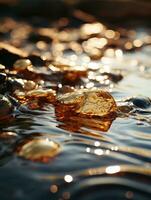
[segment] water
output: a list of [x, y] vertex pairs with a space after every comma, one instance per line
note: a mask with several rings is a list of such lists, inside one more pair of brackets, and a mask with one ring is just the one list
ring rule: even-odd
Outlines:
[[[57, 200], [64, 200], [68, 199], [75, 200], [85, 200], [114, 199], [119, 200], [127, 199], [150, 200], [151, 196], [151, 119], [150, 121], [151, 114], [150, 110], [146, 113], [138, 108], [134, 115], [119, 116], [111, 122], [111, 126], [106, 132], [85, 126], [81, 126], [78, 130], [74, 125], [57, 121], [53, 105], [47, 104], [43, 110], [30, 111], [26, 109], [19, 111], [14, 111], [15, 119], [1, 123], [0, 125], [1, 131], [6, 131], [15, 132], [17, 135], [4, 139], [0, 139], [0, 199], [5, 200], [24, 200], [28, 199], [37, 200], [46, 199]], [[151, 65], [146, 61], [150, 62], [150, 54], [146, 53], [145, 47], [138, 52], [132, 53], [126, 53], [118, 58], [105, 58], [101, 61], [94, 61], [90, 64], [94, 66], [100, 65], [111, 72], [117, 70], [124, 74], [124, 78], [118, 84], [108, 83], [103, 86], [113, 95], [117, 102], [132, 96], [142, 95], [151, 98], [150, 93], [151, 93], [150, 82], [151, 73], [148, 69]], [[22, 142], [33, 139], [34, 138], [41, 138], [53, 141], [60, 145], [60, 151], [46, 163], [36, 162], [18, 156], [16, 148], [21, 146]], [[88, 62], [85, 56], [77, 57], [72, 57], [74, 56], [66, 53], [65, 57], [72, 59], [77, 63]], [[142, 70], [141, 66], [148, 66], [147, 70]]]

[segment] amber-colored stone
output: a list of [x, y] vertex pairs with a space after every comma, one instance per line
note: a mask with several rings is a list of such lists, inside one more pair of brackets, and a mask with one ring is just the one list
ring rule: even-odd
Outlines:
[[84, 90], [80, 90], [65, 94], [58, 97], [58, 104], [56, 107], [57, 115], [61, 116], [61, 115], [65, 116], [74, 115], [80, 115], [92, 117], [105, 117], [110, 115], [116, 112], [117, 108], [116, 103], [114, 99], [108, 92], [101, 90], [92, 90], [82, 89]]
[[28, 108], [33, 110], [35, 109], [39, 109], [43, 108], [43, 107], [46, 103], [50, 103], [51, 104], [55, 103], [56, 99], [56, 94], [54, 90], [50, 89], [45, 90], [43, 89], [34, 89], [36, 90], [32, 90], [24, 93], [25, 92], [16, 92], [15, 95], [18, 100], [22, 103], [25, 104]]
[[37, 162], [47, 163], [48, 162], [59, 153], [61, 148], [59, 144], [53, 141], [48, 139], [49, 138], [35, 138], [28, 141], [25, 141], [25, 143], [21, 144], [16, 151], [17, 155], [20, 157]]

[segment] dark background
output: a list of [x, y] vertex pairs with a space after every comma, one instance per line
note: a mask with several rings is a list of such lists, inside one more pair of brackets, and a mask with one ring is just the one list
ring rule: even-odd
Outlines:
[[73, 15], [74, 11], [76, 10], [80, 10], [90, 14], [96, 17], [97, 18], [103, 18], [106, 20], [124, 20], [124, 18], [134, 18], [146, 20], [150, 20], [151, 18], [151, 1], [149, 0], [0, 0], [0, 15], [11, 15], [13, 14], [25, 17], [33, 16], [37, 15], [43, 17], [54, 19], [61, 17], [67, 17]]

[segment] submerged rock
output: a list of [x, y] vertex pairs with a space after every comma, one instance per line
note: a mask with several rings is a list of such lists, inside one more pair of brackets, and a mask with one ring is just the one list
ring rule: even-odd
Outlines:
[[56, 156], [60, 151], [61, 148], [59, 144], [53, 141], [48, 139], [49, 138], [42, 139], [44, 138], [36, 138], [29, 141], [27, 141], [22, 145], [18, 148], [16, 152], [18, 156], [23, 158], [26, 159], [34, 161], [46, 163], [50, 161], [49, 160]]

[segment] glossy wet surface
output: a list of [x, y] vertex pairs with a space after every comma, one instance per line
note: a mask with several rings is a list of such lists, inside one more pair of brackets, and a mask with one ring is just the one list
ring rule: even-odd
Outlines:
[[[13, 119], [3, 120], [0, 125], [1, 130], [0, 137], [0, 199], [5, 200], [27, 200], [25, 199], [39, 200], [44, 199], [65, 200], [67, 199], [76, 200], [123, 199], [151, 200], [151, 109], [150, 101], [146, 103], [147, 100], [142, 101], [141, 97], [150, 98], [151, 90], [150, 86], [151, 82], [151, 62], [150, 60], [151, 46], [149, 45], [141, 48], [137, 51], [127, 52], [117, 49], [115, 53], [113, 49], [109, 49], [107, 53], [98, 60], [92, 60], [86, 55], [82, 53], [76, 56], [74, 52], [65, 52], [63, 57], [67, 59], [69, 63], [90, 68], [89, 79], [84, 78], [82, 83], [76, 87], [81, 88], [82, 84], [87, 88], [91, 88], [95, 87], [108, 90], [115, 100], [118, 106], [125, 105], [125, 99], [135, 96], [140, 98], [133, 100], [129, 100], [134, 112], [124, 111], [117, 115], [116, 119], [99, 119], [97, 122], [90, 119], [82, 122], [82, 119], [67, 120], [63, 121], [56, 117], [56, 107], [48, 102], [41, 108], [37, 107], [32, 110], [25, 105], [15, 110]], [[119, 81], [113, 81], [105, 74], [105, 80], [100, 76], [100, 72], [104, 73], [122, 73], [123, 79]], [[136, 30], [138, 41], [135, 40], [136, 46], [140, 45], [139, 41], [151, 32], [147, 30], [143, 29], [141, 30]], [[60, 88], [64, 84], [58, 83]], [[100, 128], [103, 123], [104, 129]]]

